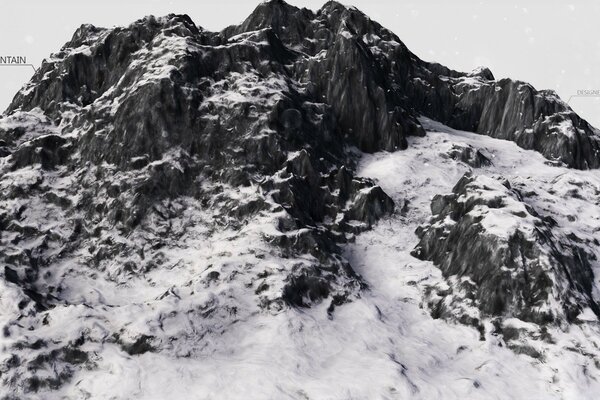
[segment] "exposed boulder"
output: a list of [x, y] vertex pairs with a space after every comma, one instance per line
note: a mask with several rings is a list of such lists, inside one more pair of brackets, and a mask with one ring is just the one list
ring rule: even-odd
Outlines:
[[[496, 81], [487, 68], [464, 74], [418, 58], [393, 34], [356, 9], [329, 1], [317, 13], [276, 0], [263, 3], [241, 24], [216, 33], [201, 29], [183, 14], [143, 18], [126, 27], [105, 29], [83, 24], [59, 52], [52, 55], [14, 99], [0, 122], [0, 286], [16, 299], [3, 327], [5, 349], [15, 355], [0, 366], [2, 384], [22, 398], [34, 391], [58, 388], [85, 368], [95, 368], [91, 349], [107, 344], [131, 356], [168, 350], [182, 357], [205, 350], [202, 338], [248, 316], [325, 302], [330, 314], [340, 305], [359, 297], [365, 283], [344, 257], [341, 246], [395, 210], [393, 201], [374, 181], [356, 175], [356, 165], [362, 153], [405, 149], [411, 135], [424, 135], [418, 117], [425, 115], [455, 127], [510, 140], [575, 168], [598, 168], [598, 139], [595, 130], [550, 92], [538, 92], [528, 85], [508, 80]], [[485, 314], [518, 315], [531, 321], [570, 321], [583, 304], [596, 307], [590, 297], [588, 255], [564, 239], [554, 237], [550, 224], [521, 202], [516, 191], [465, 177], [453, 196], [434, 199], [434, 223], [421, 231], [420, 256], [437, 262], [446, 275], [472, 279], [477, 285], [462, 281]], [[491, 214], [505, 208], [516, 227], [507, 236], [483, 224], [483, 212]], [[473, 166], [485, 166], [487, 158], [475, 149], [463, 148], [452, 155]], [[486, 184], [495, 194], [464, 204], [460, 199], [475, 190], [487, 194]], [[131, 323], [141, 310], [151, 315], [155, 325]], [[169, 326], [162, 321], [180, 316], [167, 312], [175, 302], [185, 316]], [[79, 332], [59, 329], [74, 315], [82, 326]], [[106, 313], [122, 315], [115, 323], [106, 318]], [[562, 307], [553, 309], [553, 297]]]
[[483, 154], [480, 150], [475, 148], [471, 146], [465, 146], [453, 145], [448, 154], [451, 158], [465, 163], [474, 168], [479, 168], [483, 166], [488, 166], [492, 164], [491, 160]]

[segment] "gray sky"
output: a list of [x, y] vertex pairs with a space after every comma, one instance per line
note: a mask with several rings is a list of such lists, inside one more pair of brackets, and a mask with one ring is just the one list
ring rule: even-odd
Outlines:
[[[493, 0], [436, 0], [402, 1], [344, 0], [345, 4], [354, 5], [378, 22], [395, 32], [406, 45], [422, 59], [439, 62], [453, 69], [468, 71], [480, 65], [488, 66], [497, 78], [508, 77], [529, 82], [539, 89], [555, 89], [565, 101], [580, 89], [600, 89], [600, 2], [585, 0], [529, 0], [517, 2]], [[172, 12], [188, 14], [198, 25], [211, 30], [219, 30], [228, 25], [242, 21], [258, 3], [257, 1], [225, 0], [212, 1], [186, 0], [36, 0], [9, 1], [2, 5], [2, 24], [0, 28], [0, 55], [23, 55], [36, 66], [51, 53], [58, 50], [71, 36], [76, 28], [84, 22], [101, 26], [125, 25], [147, 14], [162, 15]], [[23, 67], [0, 67], [0, 109], [4, 110], [16, 92], [32, 76], [32, 69]], [[600, 128], [600, 98], [572, 98], [570, 105], [581, 115], [596, 126]], [[296, 6], [318, 9], [325, 1], [303, 0], [289, 0]]]

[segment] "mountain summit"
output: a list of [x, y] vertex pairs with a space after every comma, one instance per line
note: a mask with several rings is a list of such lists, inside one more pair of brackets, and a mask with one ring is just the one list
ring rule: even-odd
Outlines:
[[600, 134], [551, 91], [539, 91], [524, 82], [495, 78], [486, 67], [465, 74], [418, 58], [392, 33], [358, 10], [330, 0], [316, 12], [275, 0], [260, 4], [246, 20], [217, 32], [205, 31], [185, 15], [148, 16], [125, 27], [107, 29], [83, 24], [61, 50], [47, 58], [0, 118], [0, 318], [3, 331], [0, 364], [3, 398], [351, 398], [521, 398], [542, 392], [549, 398], [586, 398], [598, 388], [600, 341], [598, 290], [600, 211]]

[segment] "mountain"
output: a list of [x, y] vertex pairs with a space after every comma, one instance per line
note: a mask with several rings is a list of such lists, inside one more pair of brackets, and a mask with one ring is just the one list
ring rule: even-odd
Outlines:
[[593, 398], [600, 386], [599, 270], [600, 266], [600, 134], [551, 91], [538, 91], [524, 82], [495, 78], [486, 67], [465, 74], [418, 58], [392, 33], [356, 9], [331, 1], [315, 12], [274, 0], [260, 4], [244, 22], [214, 33], [200, 28], [187, 15], [148, 16], [128, 26], [106, 29], [83, 24], [59, 52], [51, 55], [16, 96], [0, 120], [0, 320], [3, 331], [0, 356], [1, 395], [6, 399], [317, 398]]

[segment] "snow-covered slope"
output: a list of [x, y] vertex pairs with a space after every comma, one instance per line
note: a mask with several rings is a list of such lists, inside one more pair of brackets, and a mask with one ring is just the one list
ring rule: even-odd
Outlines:
[[[363, 157], [359, 174], [374, 178], [397, 204], [406, 204], [405, 211], [381, 222], [371, 231], [360, 235], [354, 244], [346, 248], [348, 259], [371, 287], [370, 297], [386, 317], [380, 324], [395, 327], [396, 335], [411, 343], [405, 347], [418, 347], [422, 357], [406, 361], [401, 350], [396, 354], [409, 370], [417, 371], [433, 380], [432, 386], [441, 390], [438, 394], [428, 391], [427, 384], [418, 385], [421, 390], [414, 398], [552, 398], [593, 399], [599, 384], [598, 354], [600, 328], [596, 315], [588, 309], [580, 314], [578, 323], [557, 327], [549, 327], [512, 318], [500, 319], [482, 315], [467, 296], [452, 305], [451, 288], [458, 292], [460, 277], [455, 275], [444, 278], [440, 270], [430, 262], [417, 260], [410, 254], [420, 241], [414, 232], [419, 225], [426, 224], [431, 216], [430, 204], [435, 195], [451, 193], [453, 187], [466, 172], [485, 180], [507, 180], [529, 194], [524, 199], [525, 203], [557, 221], [562, 236], [576, 235], [597, 258], [592, 264], [595, 274], [592, 284], [597, 299], [600, 248], [595, 243], [600, 227], [600, 171], [580, 171], [548, 165], [546, 160], [537, 153], [520, 149], [515, 144], [449, 128], [430, 120], [423, 120], [428, 132], [426, 137], [413, 139], [407, 151], [395, 153], [380, 153]], [[456, 146], [472, 146], [490, 158], [492, 165], [474, 168], [447, 155]], [[451, 309], [446, 318], [433, 320], [423, 310], [433, 311], [431, 307], [439, 301], [440, 291]], [[481, 324], [464, 331], [458, 326], [464, 313], [481, 319]], [[508, 225], [502, 228], [502, 232], [510, 232], [510, 216], [499, 219]], [[457, 383], [462, 379], [479, 384], [477, 389]], [[432, 292], [438, 297], [432, 303]]]
[[[82, 345], [82, 351], [93, 354], [86, 363], [93, 362], [93, 368], [80, 370], [55, 394], [39, 394], [39, 398], [155, 399], [170, 398], [283, 398], [496, 399], [530, 398], [541, 399], [593, 399], [600, 388], [596, 362], [599, 355], [600, 327], [591, 312], [581, 316], [585, 323], [547, 329], [552, 341], [539, 339], [540, 326], [509, 317], [503, 324], [528, 333], [526, 337], [508, 340], [497, 332], [491, 319], [482, 319], [484, 331], [446, 319], [433, 319], [427, 304], [430, 288], [444, 288], [452, 285], [431, 262], [418, 260], [410, 255], [419, 240], [414, 230], [430, 218], [429, 202], [436, 193], [448, 193], [465, 172], [471, 171], [479, 176], [508, 179], [542, 194], [531, 203], [557, 219], [578, 219], [566, 228], [583, 237], [591, 237], [600, 227], [600, 209], [595, 192], [600, 186], [599, 171], [579, 171], [546, 165], [545, 159], [536, 153], [520, 149], [513, 143], [455, 130], [427, 121], [428, 132], [425, 137], [412, 139], [406, 152], [364, 154], [358, 173], [374, 178], [400, 206], [402, 211], [380, 221], [371, 231], [358, 235], [355, 242], [344, 246], [344, 254], [368, 286], [360, 297], [337, 309], [333, 316], [328, 315], [326, 302], [309, 309], [286, 309], [280, 312], [248, 312], [254, 302], [252, 279], [240, 266], [253, 264], [263, 250], [257, 233], [270, 229], [268, 220], [237, 232], [224, 232], [207, 238], [204, 232], [196, 232], [197, 241], [167, 255], [173, 266], [151, 272], [142, 279], [129, 278], [123, 284], [81, 276], [63, 284], [78, 295], [80, 304], [53, 311], [45, 328], [35, 330], [38, 336], [55, 341], [76, 341], [84, 329], [99, 342]], [[493, 165], [476, 169], [445, 155], [455, 145], [476, 147], [491, 158]], [[127, 353], [119, 343], [133, 341], [137, 333], [151, 334], [171, 343], [162, 343], [160, 352], [140, 350]], [[106, 325], [127, 327], [125, 335], [117, 341], [106, 337]], [[282, 267], [287, 261], [263, 257], [260, 264], [264, 272]], [[7, 316], [11, 306], [11, 285], [4, 284], [2, 313]], [[224, 283], [209, 280], [210, 270], [231, 278]], [[532, 347], [536, 352], [514, 351], [517, 346]], [[189, 219], [204, 215], [189, 209]], [[578, 188], [582, 197], [572, 198], [572, 190]], [[273, 283], [267, 276], [260, 282]], [[41, 354], [44, 349], [27, 349]], [[278, 291], [276, 286], [265, 291]]]
[[600, 176], [600, 146], [599, 134], [554, 94], [511, 79], [496, 81], [487, 68], [464, 74], [417, 58], [396, 36], [354, 8], [328, 1], [317, 13], [275, 0], [261, 4], [243, 23], [217, 32], [204, 31], [185, 16], [146, 17], [126, 27], [107, 29], [83, 25], [59, 52], [50, 56], [0, 119], [0, 396], [7, 399], [165, 399], [269, 399], [596, 398], [600, 368], [599, 288]]

